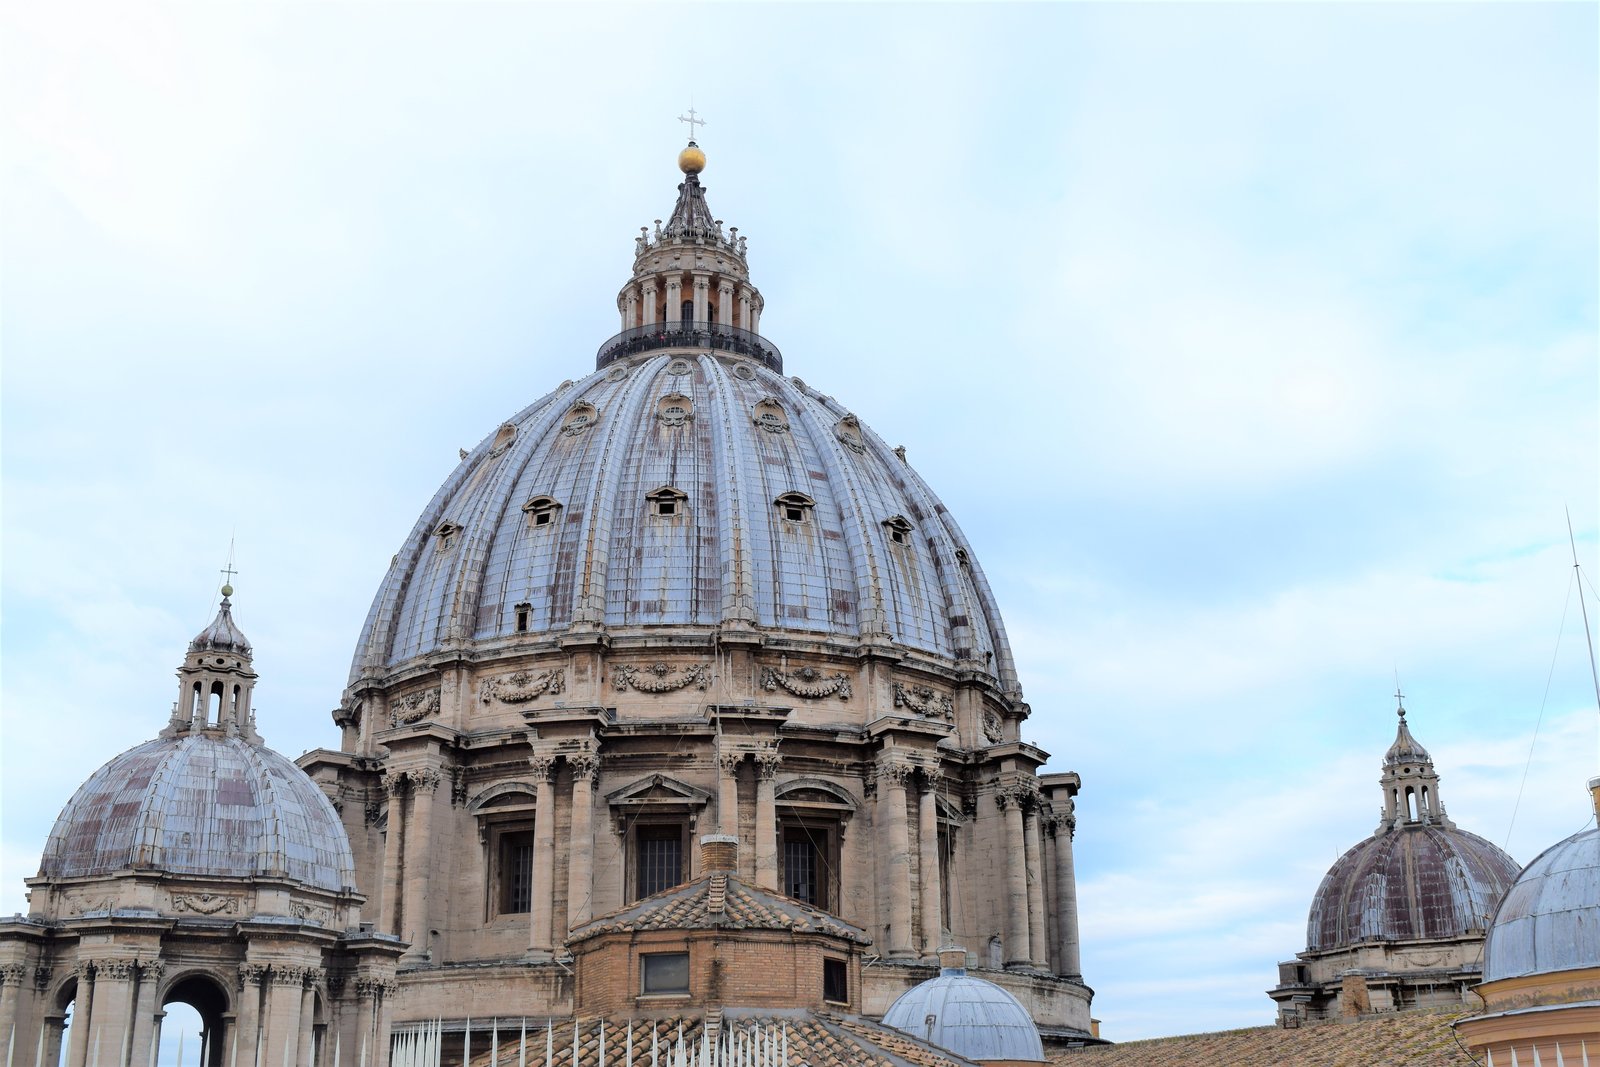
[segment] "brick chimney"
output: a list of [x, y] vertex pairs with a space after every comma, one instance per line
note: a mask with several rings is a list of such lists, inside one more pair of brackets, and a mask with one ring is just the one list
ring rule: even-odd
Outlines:
[[707, 874], [736, 872], [737, 865], [738, 837], [731, 835], [709, 834], [701, 837], [700, 842], [702, 871]]

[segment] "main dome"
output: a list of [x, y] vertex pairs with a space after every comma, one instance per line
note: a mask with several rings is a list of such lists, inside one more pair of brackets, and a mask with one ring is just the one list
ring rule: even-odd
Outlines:
[[42, 859], [40, 875], [56, 878], [101, 876], [132, 868], [211, 877], [277, 876], [336, 892], [353, 885], [353, 862], [348, 839], [329, 800], [289, 759], [242, 736], [161, 736], [118, 755], [95, 772], [68, 801], [52, 828]]
[[469, 453], [429, 503], [388, 572], [363, 628], [352, 667], [352, 680], [474, 643], [514, 642], [577, 628], [603, 629], [614, 637], [645, 628], [744, 629], [850, 645], [884, 640], [944, 662], [973, 663], [1009, 689], [1016, 685], [1011, 655], [993, 597], [965, 538], [938, 498], [904, 460], [832, 398], [774, 370], [758, 356], [670, 349], [616, 360], [577, 383], [567, 383], [502, 424]]

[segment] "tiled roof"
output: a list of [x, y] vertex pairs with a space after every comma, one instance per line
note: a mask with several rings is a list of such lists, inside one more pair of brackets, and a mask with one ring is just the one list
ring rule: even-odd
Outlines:
[[1288, 1030], [1266, 1027], [1139, 1041], [1069, 1051], [1051, 1057], [1058, 1067], [1251, 1067], [1473, 1067], [1474, 1061], [1457, 1044], [1451, 1024], [1469, 1012], [1418, 1011], [1364, 1017], [1353, 1021], [1330, 1022]]
[[[604, 933], [676, 929], [766, 929], [821, 934], [865, 944], [871, 942], [864, 930], [800, 901], [749, 886], [725, 873], [714, 873], [653, 896], [577, 928], [569, 937], [569, 943]], [[722, 897], [720, 909], [716, 907], [718, 897]]]
[[[974, 1067], [973, 1062], [947, 1053], [860, 1017], [801, 1011], [780, 1015], [745, 1015], [734, 1008], [724, 1012], [723, 1028], [737, 1033], [769, 1027], [787, 1032], [790, 1064], [794, 1067]], [[668, 1046], [676, 1043], [680, 1024], [685, 1044], [698, 1044], [702, 1037], [702, 1022], [698, 1019], [667, 1019], [639, 1021], [605, 1021], [605, 1062], [610, 1067], [625, 1065], [628, 1028], [632, 1029], [635, 1065], [648, 1064], [653, 1030], [659, 1040], [663, 1063]], [[580, 1019], [576, 1067], [599, 1067], [599, 1017]], [[573, 1019], [553, 1022], [553, 1067], [573, 1067]], [[526, 1062], [532, 1067], [545, 1067], [546, 1039], [543, 1019], [535, 1030], [530, 1022], [527, 1039]], [[491, 1067], [490, 1033], [474, 1027], [472, 1067]], [[502, 1028], [499, 1033], [498, 1064], [515, 1061], [520, 1032]]]

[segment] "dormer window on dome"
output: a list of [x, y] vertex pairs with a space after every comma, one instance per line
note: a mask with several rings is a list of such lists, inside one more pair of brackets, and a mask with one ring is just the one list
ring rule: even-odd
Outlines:
[[553, 525], [562, 505], [553, 498], [547, 495], [540, 495], [532, 498], [523, 505], [522, 510], [529, 516], [529, 524], [536, 528]]
[[434, 529], [434, 535], [438, 540], [439, 551], [451, 551], [464, 528], [459, 524], [446, 520]]
[[491, 456], [496, 457], [503, 454], [515, 440], [517, 433], [516, 427], [508, 423], [500, 427], [491, 446]]
[[664, 486], [646, 493], [646, 498], [651, 507], [651, 513], [657, 517], [672, 518], [683, 514], [688, 495], [683, 491], [669, 486]]
[[598, 411], [589, 403], [580, 401], [570, 409], [563, 423], [562, 434], [567, 437], [578, 437], [591, 427], [598, 418]]
[[883, 524], [892, 543], [908, 546], [911, 542], [911, 534], [914, 528], [910, 522], [902, 516], [896, 515], [884, 521]]
[[657, 408], [657, 419], [665, 427], [681, 427], [693, 419], [693, 406], [690, 399], [680, 393], [673, 393], [661, 398]]
[[803, 493], [792, 491], [779, 495], [775, 501], [782, 518], [789, 523], [804, 523], [809, 521], [809, 515], [815, 504], [815, 500]]

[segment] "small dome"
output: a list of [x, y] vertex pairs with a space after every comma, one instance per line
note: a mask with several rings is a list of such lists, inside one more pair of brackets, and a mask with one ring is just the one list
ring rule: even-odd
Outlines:
[[157, 738], [120, 754], [95, 772], [68, 801], [51, 831], [41, 863], [41, 875], [60, 879], [104, 875], [131, 868], [220, 877], [279, 876], [335, 893], [353, 885], [353, 860], [347, 836], [328, 798], [290, 760], [264, 746], [237, 736], [195, 734]]
[[1312, 903], [1308, 920], [1307, 951], [1326, 951], [1373, 940], [1400, 941], [1456, 937], [1484, 930], [1497, 903], [1520, 869], [1509, 855], [1485, 839], [1451, 826], [1413, 823], [1363, 840], [1338, 859], [1325, 876]]
[[1485, 945], [1484, 981], [1600, 966], [1600, 830], [1593, 829], [1578, 833], [1547, 849], [1523, 870], [1503, 899]]
[[231, 586], [227, 586], [217, 614], [211, 623], [189, 643], [189, 652], [219, 651], [232, 652], [247, 656], [251, 655], [252, 649], [247, 639], [234, 621], [231, 614], [231, 603], [228, 597], [231, 592]]
[[939, 977], [921, 983], [901, 995], [883, 1016], [884, 1024], [974, 1061], [1044, 1061], [1044, 1052], [1038, 1030], [1026, 1008], [1010, 993], [994, 983], [967, 974], [962, 968], [945, 968]]

